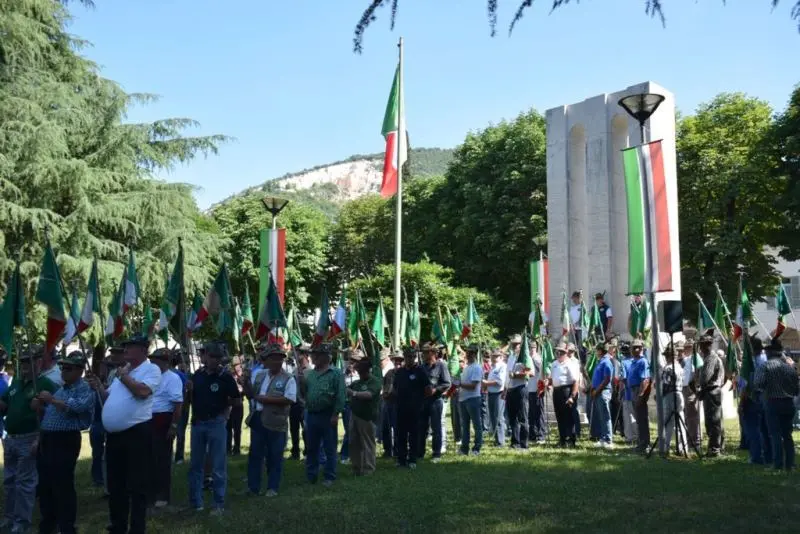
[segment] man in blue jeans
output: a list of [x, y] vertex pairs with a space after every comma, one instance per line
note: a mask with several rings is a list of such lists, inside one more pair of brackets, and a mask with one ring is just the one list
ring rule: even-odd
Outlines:
[[792, 434], [792, 423], [795, 415], [794, 398], [800, 391], [797, 373], [792, 360], [784, 357], [782, 345], [778, 339], [773, 339], [767, 349], [767, 361], [761, 366], [756, 368], [754, 379], [754, 386], [762, 390], [766, 398], [766, 407], [767, 423], [772, 444], [773, 465], [775, 469], [790, 471], [795, 467], [795, 449]]
[[323, 484], [327, 487], [332, 486], [336, 478], [336, 450], [339, 415], [344, 410], [345, 400], [345, 389], [343, 373], [330, 365], [331, 361], [331, 347], [325, 343], [312, 348], [311, 355], [315, 367], [307, 374], [303, 394], [306, 400], [306, 417], [305, 421], [306, 437], [306, 477], [313, 484], [317, 482], [320, 462], [320, 446], [324, 449], [325, 455], [324, 478]]
[[631, 344], [631, 354], [633, 358], [626, 375], [627, 384], [631, 391], [632, 402], [637, 426], [637, 452], [646, 452], [650, 442], [649, 415], [647, 403], [650, 395], [650, 371], [648, 358], [643, 356], [643, 343], [641, 339], [636, 339]]
[[425, 454], [428, 431], [432, 431], [432, 463], [438, 463], [441, 457], [442, 441], [442, 413], [444, 406], [442, 395], [450, 389], [451, 383], [451, 378], [445, 362], [437, 358], [438, 350], [432, 343], [425, 343], [422, 347], [423, 358], [431, 389], [430, 393], [423, 402], [421, 415], [419, 439], [419, 459], [423, 458]]
[[295, 378], [281, 368], [286, 355], [280, 346], [276, 345], [267, 348], [262, 354], [266, 369], [259, 372], [251, 389], [251, 380], [246, 380], [245, 390], [250, 390], [250, 395], [255, 402], [254, 412], [250, 419], [251, 435], [251, 450], [248, 459], [248, 469], [247, 476], [249, 493], [253, 495], [260, 494], [264, 460], [266, 460], [268, 478], [266, 497], [277, 496], [282, 473], [283, 455], [287, 440], [288, 421], [292, 404], [297, 400], [297, 387]]
[[224, 371], [222, 363], [227, 354], [225, 342], [211, 342], [205, 345], [205, 366], [194, 373], [187, 383], [187, 395], [190, 399], [192, 410], [191, 442], [189, 480], [189, 497], [192, 508], [198, 512], [204, 510], [203, 491], [204, 468], [207, 454], [212, 470], [213, 509], [211, 514], [220, 515], [224, 512], [224, 502], [227, 485], [227, 463], [226, 450], [227, 434], [226, 423], [230, 407], [241, 403], [241, 396], [235, 380], [231, 374]]
[[472, 449], [472, 455], [476, 456], [480, 454], [483, 441], [483, 429], [481, 415], [481, 385], [483, 378], [483, 368], [477, 361], [478, 346], [472, 345], [466, 351], [467, 367], [462, 371], [458, 395], [461, 414], [461, 445], [460, 454], [465, 455], [469, 454], [470, 431], [470, 424], [475, 434], [474, 445]]
[[605, 343], [599, 343], [596, 348], [596, 352], [600, 359], [593, 370], [591, 396], [594, 402], [592, 417], [594, 424], [595, 419], [600, 439], [598, 443], [598, 447], [612, 448], [612, 425], [610, 408], [611, 394], [611, 382], [614, 375], [614, 367], [606, 351]]

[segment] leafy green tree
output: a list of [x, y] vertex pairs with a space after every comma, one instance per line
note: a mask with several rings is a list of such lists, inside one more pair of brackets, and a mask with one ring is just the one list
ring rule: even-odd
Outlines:
[[[419, 292], [421, 319], [421, 340], [431, 340], [432, 323], [439, 307], [443, 315], [450, 311], [457, 313], [464, 319], [468, 298], [472, 295], [481, 320], [474, 329], [469, 341], [480, 343], [495, 343], [499, 335], [495, 320], [504, 310], [505, 306], [494, 298], [473, 288], [455, 285], [453, 270], [431, 262], [425, 258], [415, 263], [402, 263], [403, 283], [411, 300], [414, 287]], [[372, 276], [355, 279], [347, 289], [352, 296], [354, 290], [360, 290], [370, 314], [374, 313], [380, 294], [387, 309], [387, 315], [391, 320], [392, 314], [388, 311], [394, 309], [394, 264], [390, 263], [377, 266]]]
[[[355, 53], [363, 52], [363, 40], [365, 32], [369, 25], [377, 19], [377, 13], [380, 8], [390, 5], [390, 28], [394, 28], [400, 0], [368, 0], [368, 4], [356, 26], [353, 40]], [[666, 22], [663, 6], [665, 0], [643, 0], [646, 14], [654, 18], [658, 17], [664, 26]], [[491, 35], [496, 36], [499, 6], [499, 0], [485, 0]], [[533, 6], [534, 0], [517, 0], [516, 10], [509, 26], [509, 35], [513, 32], [515, 25], [521, 20], [527, 9]], [[800, 0], [796, 1], [790, 12], [791, 18], [798, 22], [798, 29], [800, 29]], [[551, 11], [570, 3], [570, 0], [551, 0]], [[773, 9], [778, 6], [781, 0], [768, 0]], [[579, 3], [579, 0], [574, 0], [574, 3]], [[460, 6], [454, 9], [462, 10]]]
[[[46, 231], [57, 250], [64, 284], [83, 293], [93, 257], [99, 260], [103, 303], [107, 303], [127, 261], [128, 247], [134, 247], [145, 304], [158, 304], [165, 284], [165, 267], [176, 257], [179, 237], [183, 239], [186, 252], [186, 284], [206, 286], [224, 238], [206, 224], [192, 197], [192, 187], [185, 184], [169, 184], [152, 179], [151, 171], [171, 168], [200, 154], [215, 153], [224, 136], [185, 137], [182, 132], [195, 123], [187, 119], [169, 119], [143, 124], [123, 123], [129, 106], [151, 102], [152, 96], [126, 94], [117, 84], [100, 76], [96, 67], [77, 53], [82, 43], [65, 32], [69, 14], [60, 3], [47, 0], [10, 0], [4, 4], [0, 20], [0, 162], [0, 276], [3, 285], [15, 261], [19, 260], [27, 286], [28, 300], [32, 302]], [[29, 305], [33, 328], [41, 327], [41, 308]]]
[[[286, 251], [285, 292], [287, 302], [294, 300], [300, 308], [302, 304], [315, 305], [320, 286], [325, 278], [325, 270], [329, 265], [328, 259], [330, 222], [323, 212], [311, 206], [300, 203], [290, 203], [278, 216], [278, 225], [286, 229]], [[263, 207], [260, 195], [250, 195], [231, 199], [213, 210], [212, 215], [221, 232], [230, 239], [229, 245], [224, 248], [224, 256], [229, 265], [234, 293], [241, 299], [244, 294], [245, 281], [250, 285], [251, 297], [257, 300], [259, 273], [260, 230], [272, 226], [271, 216]], [[261, 304], [254, 301], [254, 314]]]
[[336, 285], [360, 277], [370, 275], [379, 264], [392, 262], [394, 257], [394, 215], [392, 211], [393, 203], [384, 199], [375, 193], [347, 202], [341, 209], [336, 223], [331, 232], [331, 264], [335, 267]]
[[677, 149], [680, 244], [684, 308], [690, 318], [696, 315], [697, 303], [694, 293], [698, 292], [708, 302], [713, 302], [715, 291], [713, 283], [718, 282], [728, 299], [734, 298], [737, 293], [739, 273], [745, 276], [750, 299], [759, 299], [772, 292], [778, 277], [773, 256], [764, 253], [767, 245], [776, 245], [777, 234], [787, 218], [773, 207], [775, 200], [780, 197], [783, 183], [769, 178], [769, 166], [762, 148], [765, 135], [770, 131], [772, 111], [766, 102], [737, 93], [724, 93], [699, 107], [695, 115], [684, 118], [678, 122]]
[[786, 216], [785, 224], [775, 229], [776, 246], [782, 246], [781, 253], [788, 260], [800, 260], [800, 85], [797, 85], [791, 95], [786, 110], [778, 115], [764, 143], [764, 152], [770, 155], [771, 167], [770, 178], [783, 188], [776, 199], [775, 210]]

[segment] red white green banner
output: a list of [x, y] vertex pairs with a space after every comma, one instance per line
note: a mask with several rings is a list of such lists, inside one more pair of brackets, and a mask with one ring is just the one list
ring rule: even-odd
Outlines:
[[262, 229], [260, 235], [260, 263], [259, 304], [263, 305], [266, 300], [270, 282], [270, 273], [275, 284], [281, 304], [284, 302], [285, 280], [286, 229], [281, 228], [277, 229]]
[[530, 280], [531, 288], [530, 307], [532, 312], [536, 310], [536, 305], [537, 299], [541, 300], [544, 313], [549, 317], [549, 262], [540, 254], [540, 260], [530, 262]]
[[87, 292], [80, 315], [77, 327], [77, 333], [81, 333], [93, 325], [94, 321], [94, 316], [101, 313], [97, 260], [95, 260], [92, 265], [91, 273], [88, 281]]
[[384, 197], [390, 197], [396, 194], [398, 186], [398, 170], [407, 161], [407, 147], [404, 116], [402, 116], [403, 100], [400, 73], [401, 65], [397, 66], [383, 121], [382, 132], [386, 142], [386, 146], [383, 175], [380, 193]]
[[67, 322], [67, 317], [64, 307], [61, 277], [55, 254], [48, 239], [43, 259], [36, 294], [36, 299], [47, 307], [48, 315], [47, 320], [46, 351], [53, 349], [64, 332]]
[[[623, 161], [626, 190], [628, 223], [629, 283], [628, 293], [635, 294], [670, 291], [676, 288], [673, 278], [677, 273], [673, 273], [673, 256], [677, 251], [673, 251], [668, 196], [662, 144], [660, 140], [623, 150]], [[651, 259], [652, 272], [648, 272], [648, 255]]]

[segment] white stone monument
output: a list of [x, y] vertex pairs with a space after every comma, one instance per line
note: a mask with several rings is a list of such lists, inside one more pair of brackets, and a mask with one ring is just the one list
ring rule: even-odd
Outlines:
[[[665, 99], [646, 124], [646, 141], [662, 140], [671, 226], [673, 272], [679, 273], [677, 196], [675, 142], [675, 103], [673, 94], [653, 82], [645, 82], [614, 93], [602, 94], [574, 104], [561, 106], [547, 111], [547, 203], [550, 315], [554, 319], [560, 317], [562, 290], [570, 297], [572, 291], [583, 290], [587, 307], [592, 307], [594, 292], [606, 292], [606, 302], [612, 307], [614, 318], [613, 330], [621, 334], [626, 332], [629, 313], [628, 281], [627, 210], [621, 150], [642, 142], [639, 124], [618, 105], [619, 99], [632, 94], [653, 93], [664, 95]], [[680, 277], [675, 277], [677, 285], [672, 292], [658, 294], [658, 300], [681, 300]], [[557, 324], [550, 331], [559, 331]]]

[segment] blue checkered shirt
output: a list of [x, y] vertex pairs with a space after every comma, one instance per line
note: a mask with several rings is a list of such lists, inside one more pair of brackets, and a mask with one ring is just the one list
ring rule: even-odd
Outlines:
[[68, 408], [64, 411], [59, 410], [51, 404], [47, 405], [41, 425], [41, 431], [48, 431], [59, 432], [87, 430], [92, 423], [96, 394], [83, 379], [79, 379], [75, 384], [65, 385], [53, 394], [54, 398], [65, 403]]

